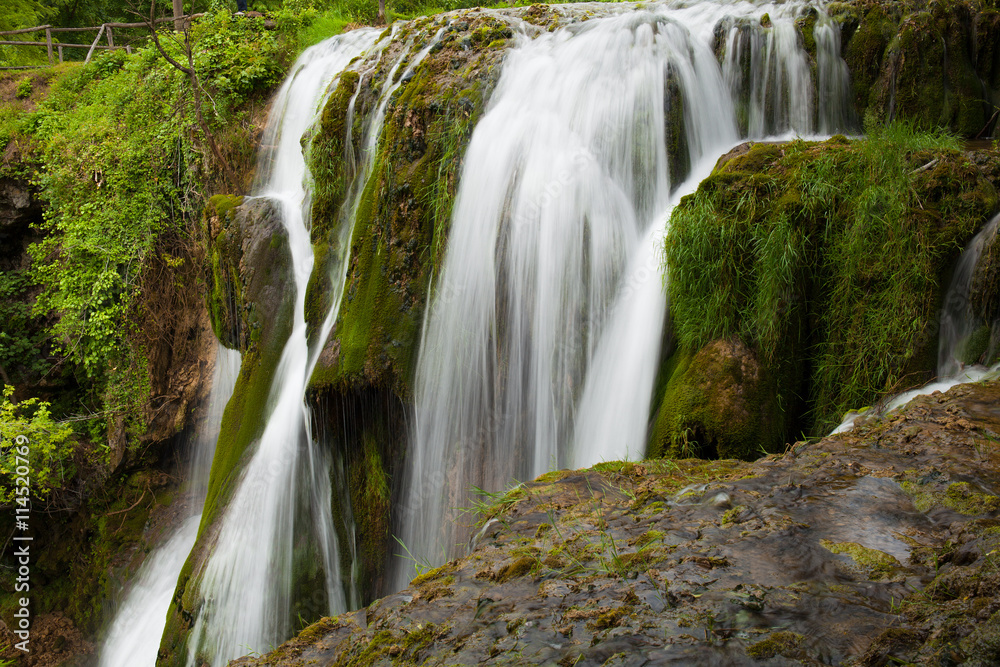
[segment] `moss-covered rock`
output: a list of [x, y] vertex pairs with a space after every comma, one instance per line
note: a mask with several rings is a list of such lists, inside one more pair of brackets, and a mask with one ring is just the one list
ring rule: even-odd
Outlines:
[[995, 125], [994, 106], [1000, 98], [1000, 70], [997, 66], [1000, 19], [994, 7], [971, 0], [952, 0], [907, 3], [856, 1], [833, 4], [828, 8], [832, 16], [842, 24], [845, 40], [844, 57], [851, 73], [857, 114], [869, 122], [884, 123], [893, 120], [908, 120], [925, 129], [946, 128], [965, 137], [988, 135]]
[[[748, 456], [763, 448], [772, 451], [801, 430], [825, 432], [853, 407], [871, 404], [882, 394], [927, 381], [935, 371], [937, 356], [936, 330], [941, 293], [951, 266], [965, 243], [997, 207], [996, 190], [979, 168], [949, 142], [896, 125], [857, 143], [838, 136], [825, 143], [756, 144], [729, 153], [693, 196], [685, 198], [673, 213], [666, 243], [666, 263], [670, 268], [668, 291], [677, 350], [660, 376], [666, 378], [650, 449], [654, 455], [682, 453], [677, 446], [697, 434], [696, 440], [742, 442], [725, 455]], [[710, 343], [739, 339], [759, 366], [744, 388], [724, 391], [723, 396], [738, 396], [749, 420], [741, 419], [725, 400], [709, 397], [717, 388], [734, 386], [738, 374], [726, 364], [709, 361]], [[754, 416], [754, 409], [764, 410], [769, 416]], [[692, 364], [695, 353], [707, 358]]]
[[241, 348], [241, 313], [243, 309], [242, 281], [239, 274], [242, 250], [238, 230], [234, 225], [236, 208], [244, 201], [242, 196], [218, 195], [210, 198], [202, 214], [202, 231], [207, 257], [206, 267], [208, 290], [206, 297], [208, 309], [215, 335], [225, 346], [236, 349]]
[[[318, 185], [313, 207], [313, 239], [318, 244], [337, 244], [333, 229], [354, 222], [347, 279], [334, 330], [313, 375], [314, 389], [385, 386], [404, 397], [410, 395], [415, 352], [430, 278], [441, 260], [463, 152], [499, 74], [498, 65], [512, 30], [504, 20], [475, 12], [462, 12], [446, 17], [452, 19], [438, 43], [400, 85], [389, 102], [367, 183], [352, 183], [357, 166], [349, 157], [360, 152], [367, 119], [379, 103], [388, 70], [376, 68], [370, 76], [344, 75], [324, 108], [321, 125], [310, 151], [310, 167]], [[308, 321], [313, 327], [331, 306], [322, 264], [318, 261], [308, 295]], [[422, 47], [446, 22], [444, 18], [415, 20], [408, 30], [417, 36], [412, 51]], [[383, 62], [398, 57], [404, 41], [401, 37], [388, 47]], [[336, 257], [337, 249], [332, 246], [318, 257]], [[351, 187], [357, 188], [357, 198], [348, 202]], [[348, 101], [356, 99], [352, 115]]]
[[783, 443], [786, 435], [787, 418], [781, 408], [773, 377], [767, 377], [753, 352], [737, 338], [715, 340], [693, 354], [679, 353], [664, 392], [650, 441], [648, 456], [668, 456], [674, 458], [756, 458], [763, 448], [773, 448]]

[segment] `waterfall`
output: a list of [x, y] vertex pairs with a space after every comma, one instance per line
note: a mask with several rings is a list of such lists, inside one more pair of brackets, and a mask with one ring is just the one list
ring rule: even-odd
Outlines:
[[218, 344], [206, 415], [193, 439], [187, 491], [192, 500], [192, 512], [173, 533], [170, 537], [149, 554], [136, 574], [126, 597], [116, 614], [101, 648], [99, 667], [154, 667], [165, 620], [181, 569], [195, 541], [207, 488], [209, 471], [224, 408], [233, 392], [240, 364], [240, 354]]
[[[997, 234], [1000, 218], [999, 214], [980, 230], [967, 245], [958, 261], [940, 313], [937, 376], [935, 380], [917, 388], [887, 398], [879, 408], [880, 412], [887, 413], [904, 406], [919, 396], [946, 391], [960, 384], [976, 382], [993, 377], [1000, 371], [1000, 363], [988, 368], [978, 365], [968, 366], [961, 360], [964, 356], [964, 348], [973, 332], [983, 324], [974, 314], [970, 299], [973, 277], [986, 242]], [[851, 411], [831, 434], [843, 433], [851, 430], [855, 422], [864, 412]]]
[[[745, 134], [758, 138], [786, 132], [811, 133], [817, 128], [850, 129], [837, 113], [818, 112], [809, 61], [793, 24], [807, 6], [704, 2], [600, 17], [534, 37], [523, 27], [507, 57], [487, 111], [474, 130], [464, 160], [443, 267], [435, 279], [419, 352], [415, 390], [416, 411], [397, 530], [412, 559], [437, 562], [456, 553], [456, 543], [464, 538], [456, 508], [468, 506], [472, 486], [494, 492], [557, 467], [642, 455], [665, 314], [659, 251], [671, 203], [698, 183], [684, 178], [708, 174], [714, 158]], [[847, 109], [848, 80], [824, 74], [829, 92], [819, 100]], [[394, 583], [405, 587], [413, 569], [399, 565]], [[840, 56], [825, 38], [819, 61]], [[762, 14], [769, 13], [770, 27], [761, 27]], [[762, 67], [738, 67], [751, 58]]]
[[[311, 529], [326, 583], [327, 614], [346, 611], [349, 599], [341, 584], [338, 548], [331, 512], [330, 460], [312, 437], [310, 412], [304, 394], [320, 353], [336, 319], [346, 279], [351, 238], [359, 202], [374, 163], [375, 151], [390, 97], [436, 43], [441, 31], [417, 54], [411, 54], [412, 37], [396, 55], [381, 90], [375, 110], [364, 119], [362, 151], [330, 246], [335, 250], [330, 271], [331, 306], [310, 345], [304, 313], [305, 290], [315, 265], [310, 235], [308, 175], [302, 147], [303, 139], [314, 125], [335, 79], [358, 55], [367, 52], [375, 61], [360, 59], [358, 67], [369, 67], [361, 76], [373, 76], [383, 50], [396, 33], [377, 41], [378, 30], [361, 29], [336, 37], [304, 52], [276, 97], [264, 144], [271, 151], [260, 159], [268, 169], [258, 188], [258, 195], [279, 203], [291, 250], [295, 295], [293, 327], [272, 380], [265, 428], [223, 513], [210, 554], [200, 573], [199, 593], [204, 600], [188, 640], [188, 666], [200, 665], [202, 660], [217, 667], [252, 650], [262, 651], [292, 635], [293, 553], [304, 529]], [[295, 508], [304, 505], [309, 508], [309, 519], [304, 526]], [[351, 132], [356, 94], [345, 127]], [[396, 76], [405, 63], [406, 68], [397, 80]]]

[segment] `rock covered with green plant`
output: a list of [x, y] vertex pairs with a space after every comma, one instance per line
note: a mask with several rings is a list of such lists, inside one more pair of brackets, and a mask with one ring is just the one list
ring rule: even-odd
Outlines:
[[[823, 433], [838, 423], [844, 412], [929, 380], [936, 371], [939, 313], [952, 266], [965, 244], [998, 208], [995, 185], [953, 138], [916, 133], [908, 125], [895, 124], [854, 142], [838, 136], [824, 143], [746, 144], [721, 159], [713, 174], [674, 210], [665, 245], [667, 284], [675, 345], [661, 372], [663, 385], [649, 455], [702, 455], [749, 458], [780, 447], [802, 433]], [[724, 359], [715, 352], [723, 339], [742, 347]], [[992, 151], [979, 159], [996, 161]]]

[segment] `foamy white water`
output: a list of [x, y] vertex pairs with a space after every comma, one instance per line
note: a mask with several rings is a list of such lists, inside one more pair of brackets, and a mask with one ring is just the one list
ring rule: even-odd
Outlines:
[[187, 479], [188, 491], [192, 498], [192, 513], [167, 540], [150, 553], [137, 572], [126, 597], [117, 612], [101, 648], [99, 660], [100, 667], [154, 667], [167, 615], [178, 577], [197, 536], [212, 458], [225, 406], [232, 394], [240, 367], [240, 353], [217, 344], [214, 370], [206, 414], [192, 441], [192, 461]]
[[[436, 563], [457, 552], [456, 543], [465, 539], [455, 508], [468, 506], [473, 485], [492, 492], [557, 467], [642, 455], [664, 315], [662, 280], [657, 265], [649, 279], [628, 290], [629, 276], [655, 263], [673, 191], [685, 174], [671, 174], [667, 144], [684, 146], [688, 169], [697, 168], [737, 141], [741, 124], [755, 137], [792, 132], [807, 134], [836, 123], [837, 112], [818, 111], [807, 56], [798, 43], [792, 22], [807, 4], [755, 5], [747, 3], [702, 2], [686, 7], [664, 7], [595, 19], [534, 37], [522, 32], [507, 57], [488, 110], [475, 129], [464, 159], [443, 268], [435, 283], [424, 325], [416, 377], [416, 413], [397, 531], [413, 558]], [[712, 48], [717, 25], [729, 16], [745, 20], [738, 32], [721, 31], [729, 43], [721, 67]], [[831, 100], [849, 95], [848, 82], [824, 75]], [[394, 582], [404, 587], [414, 570], [402, 563]], [[837, 57], [829, 40], [822, 40], [822, 61]], [[748, 57], [760, 61], [759, 71], [736, 66]], [[769, 12], [773, 27], [762, 29], [759, 18]], [[737, 102], [749, 117], [737, 119]]]

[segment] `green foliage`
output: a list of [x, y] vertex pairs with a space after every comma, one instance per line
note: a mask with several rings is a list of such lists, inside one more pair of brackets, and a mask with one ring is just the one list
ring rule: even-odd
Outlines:
[[12, 399], [14, 387], [5, 384], [0, 409], [0, 499], [0, 505], [11, 505], [24, 492], [18, 493], [16, 478], [27, 478], [31, 496], [44, 499], [55, 489], [60, 487], [73, 473], [71, 458], [75, 442], [71, 438], [74, 430], [66, 423], [53, 420], [50, 411], [51, 405], [47, 402], [34, 398], [16, 402]]
[[32, 89], [32, 82], [30, 78], [24, 78], [17, 86], [15, 94], [17, 99], [26, 99], [31, 95]]
[[[674, 333], [681, 349], [689, 354], [715, 339], [738, 335], [791, 393], [801, 392], [812, 409], [812, 423], [823, 429], [852, 406], [869, 404], [880, 395], [916, 378], [912, 373], [933, 369], [933, 346], [941, 277], [946, 265], [997, 204], [994, 190], [962, 155], [954, 138], [937, 133], [919, 133], [899, 123], [871, 131], [867, 139], [853, 143], [837, 137], [824, 144], [757, 145], [720, 168], [675, 210], [665, 245]], [[804, 387], [798, 387], [795, 377], [805, 369], [809, 376]]]
[[44, 356], [38, 353], [47, 337], [41, 324], [31, 316], [31, 310], [27, 303], [26, 293], [31, 283], [22, 273], [13, 271], [0, 271], [0, 322], [3, 322], [3, 328], [0, 332], [0, 367], [4, 368], [9, 377], [20, 377], [26, 375], [40, 375], [46, 372], [50, 365]]
[[[36, 313], [57, 312], [60, 316], [53, 330], [65, 353], [81, 364], [88, 377], [97, 378], [123, 353], [131, 310], [135, 303], [143, 267], [161, 233], [183, 230], [187, 219], [200, 207], [199, 189], [205, 186], [205, 172], [217, 168], [188, 138], [196, 129], [189, 79], [165, 61], [149, 46], [130, 57], [120, 51], [102, 54], [91, 65], [70, 71], [54, 83], [52, 92], [37, 113], [34, 138], [43, 144], [44, 166], [38, 181], [46, 205], [45, 239], [31, 249], [36, 280], [44, 287], [35, 305]], [[224, 11], [194, 24], [194, 63], [210, 99], [203, 111], [215, 125], [233, 121], [234, 110], [251, 95], [275, 85], [283, 73], [279, 40], [256, 19], [236, 20]], [[181, 60], [181, 45], [164, 38], [165, 47]]]

